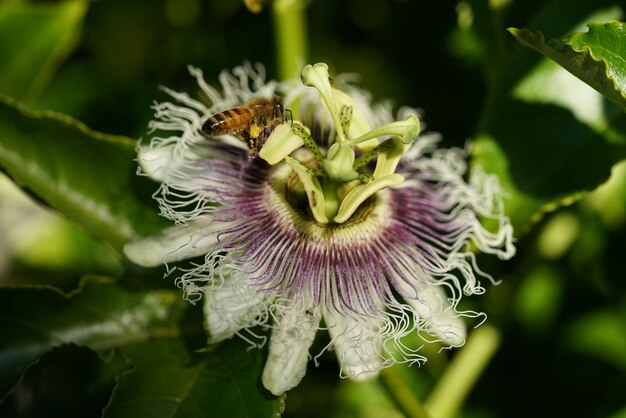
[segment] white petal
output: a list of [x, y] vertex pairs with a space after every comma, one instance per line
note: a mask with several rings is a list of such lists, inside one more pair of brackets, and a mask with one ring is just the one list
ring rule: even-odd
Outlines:
[[154, 235], [126, 244], [123, 250], [125, 255], [134, 263], [144, 267], [155, 267], [168, 262], [173, 262], [205, 254], [216, 244], [217, 240], [215, 232], [221, 229], [224, 225], [210, 224], [210, 220], [203, 218], [184, 226], [177, 226], [166, 229]]
[[316, 311], [308, 310], [299, 305], [287, 308], [281, 312], [281, 316], [276, 323], [271, 335], [268, 358], [262, 376], [262, 382], [269, 391], [278, 396], [297, 385], [305, 375], [308, 361], [309, 351], [319, 326], [321, 315]]
[[172, 145], [149, 149], [147, 148], [138, 148], [138, 161], [143, 173], [147, 174], [152, 179], [159, 182], [164, 181], [170, 174], [170, 169], [174, 160], [173, 156], [174, 146], [172, 143]]
[[464, 323], [460, 316], [450, 304], [446, 294], [442, 286], [431, 284], [419, 284], [414, 287], [417, 294], [417, 298], [412, 298], [404, 297], [407, 302], [416, 312], [420, 319], [424, 321], [425, 331], [437, 338], [443, 343], [449, 346], [456, 347], [464, 345], [466, 337], [466, 328]]
[[[138, 147], [138, 162], [141, 168], [141, 172], [157, 182], [165, 182], [170, 186], [183, 190], [203, 190], [207, 185], [211, 185], [211, 180], [203, 175], [206, 170], [205, 164], [208, 159], [225, 157], [215, 150], [203, 144], [209, 140], [196, 133], [191, 133], [183, 138], [176, 138], [176, 143], [171, 137], [155, 147], [154, 142], [151, 147], [142, 146]], [[242, 141], [235, 139], [231, 134], [210, 140], [226, 143], [241, 148], [245, 147]]]
[[205, 323], [209, 336], [208, 343], [216, 343], [230, 338], [241, 329], [252, 326], [255, 319], [263, 315], [266, 311], [266, 306], [271, 302], [271, 297], [246, 285], [245, 279], [237, 275], [233, 275], [225, 279], [222, 286], [206, 293], [204, 307]]
[[382, 321], [374, 318], [363, 318], [364, 320], [358, 321], [348, 316], [328, 310], [324, 312], [324, 318], [341, 367], [341, 375], [357, 380], [365, 380], [377, 376], [378, 372], [384, 367], [385, 363], [378, 333], [381, 328]]

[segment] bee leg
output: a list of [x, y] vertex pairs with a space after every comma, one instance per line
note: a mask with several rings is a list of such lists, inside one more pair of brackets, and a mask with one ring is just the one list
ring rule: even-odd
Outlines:
[[250, 151], [249, 158], [252, 159], [256, 158], [258, 154], [258, 138], [251, 135], [250, 130], [251, 129], [247, 129], [245, 132], [246, 136], [246, 144], [248, 147]]
[[256, 131], [256, 118], [252, 117], [245, 132], [246, 136], [246, 143], [250, 151], [249, 158], [254, 160], [258, 154], [258, 148], [257, 146], [258, 142], [256, 137], [253, 131]]
[[[253, 140], [251, 137], [248, 129], [244, 129], [239, 131], [234, 135], [238, 136], [236, 137], [246, 144], [247, 147], [251, 150], [252, 150]], [[249, 155], [250, 158], [254, 158], [253, 156]]]
[[250, 151], [249, 158], [252, 159], [257, 158], [259, 149], [258, 144], [258, 138], [250, 138], [249, 141], [248, 145], [250, 149]]

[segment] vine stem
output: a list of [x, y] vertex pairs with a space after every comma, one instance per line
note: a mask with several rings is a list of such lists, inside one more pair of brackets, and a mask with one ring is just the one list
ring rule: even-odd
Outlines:
[[418, 400], [413, 392], [406, 384], [405, 380], [398, 372], [396, 367], [392, 367], [381, 370], [381, 381], [396, 404], [405, 415], [409, 418], [430, 418], [430, 416], [422, 404]]
[[305, 1], [299, 0], [274, 0], [273, 4], [274, 28], [274, 32], [276, 41], [279, 76], [281, 80], [292, 78], [297, 75], [296, 73], [305, 61], [307, 57], [307, 46], [305, 8]]
[[455, 357], [441, 377], [425, 403], [425, 407], [432, 418], [450, 418], [454, 417], [469, 393], [499, 347], [501, 338], [499, 332], [495, 327], [488, 325], [483, 325], [472, 333], [465, 347], [457, 353]]

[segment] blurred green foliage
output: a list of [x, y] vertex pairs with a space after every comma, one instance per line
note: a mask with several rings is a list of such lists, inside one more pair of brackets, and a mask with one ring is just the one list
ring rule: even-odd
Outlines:
[[[195, 93], [196, 87], [186, 68], [189, 63], [202, 69], [208, 81], [245, 60], [264, 63], [271, 78], [278, 69], [271, 13], [250, 14], [239, 0], [160, 0], [46, 1], [0, 0], [0, 94], [14, 99], [2, 99], [0, 113], [0, 167], [34, 199], [26, 198], [0, 182], [0, 327], [1, 417], [98, 416], [105, 407], [105, 416], [201, 416], [201, 409], [212, 408], [223, 416], [272, 416], [285, 407], [284, 417], [404, 417], [382, 382], [355, 383], [338, 379], [337, 363], [330, 354], [322, 355], [318, 369], [311, 366], [302, 384], [280, 400], [263, 391], [259, 382], [263, 351], [246, 352], [246, 344], [236, 340], [205, 353], [201, 314], [184, 302], [160, 269], [145, 270], [125, 264], [116, 250], [127, 240], [163, 227], [150, 196], [157, 186], [134, 175], [133, 140], [145, 135], [153, 101], [163, 97], [158, 85]], [[308, 3], [307, 16], [310, 62], [326, 61], [335, 73], [355, 72], [376, 98], [423, 109], [428, 130], [442, 133], [444, 146], [462, 146], [472, 137], [473, 163], [499, 174], [508, 194], [507, 211], [516, 226], [518, 256], [507, 264], [479, 255], [481, 267], [502, 282], [467, 303], [467, 308], [485, 312], [502, 333], [502, 346], [457, 416], [468, 418], [562, 416], [613, 418], [626, 416], [626, 286], [623, 263], [626, 234], [626, 173], [623, 162], [626, 133], [626, 116], [600, 94], [540, 54], [517, 43], [505, 30], [510, 26], [544, 32], [546, 39], [562, 38], [590, 23], [624, 18], [626, 5], [610, 0], [485, 0], [422, 2], [402, 0], [344, 1], [316, 0]], [[422, 401], [430, 393], [456, 353], [434, 350], [423, 368], [396, 366], [407, 385]], [[137, 401], [136, 410], [118, 407], [145, 397], [162, 397], [163, 404]], [[118, 277], [113, 279], [83, 276], [88, 273]], [[37, 112], [53, 110], [72, 117]], [[321, 335], [315, 345], [327, 344]]]

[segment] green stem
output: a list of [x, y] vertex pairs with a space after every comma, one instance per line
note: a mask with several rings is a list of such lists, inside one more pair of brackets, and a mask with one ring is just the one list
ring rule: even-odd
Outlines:
[[281, 80], [289, 79], [295, 77], [298, 69], [305, 62], [307, 55], [306, 21], [304, 12], [305, 6], [305, 2], [300, 0], [274, 0], [273, 4], [274, 26], [277, 50], [279, 72], [279, 76]]
[[500, 341], [499, 331], [494, 326], [483, 325], [472, 333], [465, 347], [459, 351], [443, 375], [425, 403], [425, 407], [433, 418], [450, 418], [454, 417], [481, 374], [499, 347]]
[[382, 370], [381, 375], [381, 380], [390, 395], [401, 410], [408, 418], [430, 418], [430, 416], [424, 407], [420, 403], [411, 389], [406, 384], [405, 380], [398, 372], [396, 367], [391, 367]]

